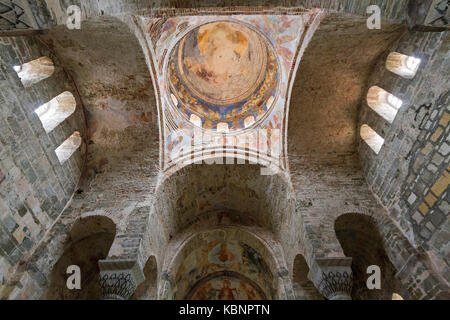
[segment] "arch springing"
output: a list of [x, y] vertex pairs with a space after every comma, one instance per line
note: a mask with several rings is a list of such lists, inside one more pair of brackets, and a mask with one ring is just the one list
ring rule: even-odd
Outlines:
[[373, 151], [377, 154], [378, 154], [382, 147], [384, 143], [384, 139], [374, 131], [371, 127], [366, 124], [365, 124], [361, 126], [360, 133], [361, 137]]

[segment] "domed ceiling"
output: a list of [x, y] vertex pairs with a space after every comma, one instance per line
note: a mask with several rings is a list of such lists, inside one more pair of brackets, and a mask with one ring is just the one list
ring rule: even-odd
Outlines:
[[202, 128], [226, 132], [234, 132], [252, 126], [264, 117], [270, 110], [276, 97], [279, 77], [278, 63], [272, 47], [260, 34], [243, 24], [229, 21], [219, 21], [201, 25], [187, 33], [174, 47], [169, 57], [167, 81], [172, 103], [187, 120]]

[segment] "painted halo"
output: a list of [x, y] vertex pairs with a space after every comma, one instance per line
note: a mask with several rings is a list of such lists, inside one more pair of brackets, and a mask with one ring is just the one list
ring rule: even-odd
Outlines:
[[233, 21], [218, 21], [201, 25], [190, 31], [174, 46], [168, 58], [167, 79], [170, 97], [169, 101], [177, 108], [186, 119], [195, 125], [210, 130], [224, 132], [235, 132], [253, 126], [266, 116], [274, 103], [277, 92], [279, 79], [279, 70], [277, 58], [271, 45], [256, 31], [245, 25]]

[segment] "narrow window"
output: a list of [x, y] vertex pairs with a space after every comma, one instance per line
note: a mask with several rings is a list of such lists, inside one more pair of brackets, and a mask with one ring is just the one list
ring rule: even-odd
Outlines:
[[249, 127], [255, 123], [255, 120], [254, 116], [249, 116], [244, 119], [244, 124], [245, 128]]
[[55, 152], [61, 164], [62, 164], [68, 160], [71, 156], [80, 146], [82, 141], [81, 136], [79, 132], [75, 132], [67, 139], [57, 148], [56, 148]]
[[403, 103], [400, 99], [379, 87], [377, 86], [372, 86], [369, 90], [367, 96], [367, 102], [370, 108], [371, 108], [377, 113], [390, 123], [394, 121], [396, 115], [399, 109]]
[[178, 101], [176, 97], [174, 96], [176, 95], [171, 94], [170, 97], [171, 95], [171, 99], [174, 105], [177, 106], [178, 106]]
[[53, 74], [54, 70], [54, 66], [52, 60], [45, 56], [40, 58], [39, 58], [26, 63], [19, 66], [13, 66], [14, 69], [17, 73], [24, 87], [28, 87], [40, 81], [49, 77]]
[[229, 130], [228, 123], [222, 122], [221, 122], [217, 124], [217, 132], [220, 132], [225, 133], [229, 132]]
[[60, 94], [48, 102], [38, 107], [35, 111], [41, 121], [45, 131], [49, 133], [74, 112], [76, 108], [76, 101], [74, 97], [70, 92], [67, 91]]
[[367, 125], [365, 124], [361, 126], [360, 133], [361, 137], [369, 146], [376, 154], [378, 154], [381, 148], [384, 143], [384, 139], [380, 136], [371, 128]]
[[199, 127], [202, 127], [202, 122], [199, 116], [195, 115], [196, 114], [191, 114], [190, 118], [190, 122]]
[[398, 53], [399, 52], [393, 52], [389, 54], [389, 55], [386, 61], [386, 68], [390, 71], [394, 73], [407, 79], [412, 79], [416, 74], [418, 70], [421, 60], [417, 58]]

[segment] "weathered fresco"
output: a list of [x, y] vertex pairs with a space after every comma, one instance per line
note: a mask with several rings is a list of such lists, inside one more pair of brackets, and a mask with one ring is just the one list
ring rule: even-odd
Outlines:
[[241, 275], [230, 272], [224, 275], [218, 275], [211, 278], [203, 279], [198, 282], [187, 296], [188, 299], [197, 300], [261, 300], [266, 298], [264, 292], [252, 281]]
[[[209, 151], [194, 155], [196, 160], [211, 158], [211, 151], [231, 147], [243, 154], [233, 156], [265, 165], [269, 162], [281, 169], [286, 168], [282, 162], [284, 122], [288, 104], [293, 73], [302, 53], [300, 49], [307, 44], [323, 14], [319, 8], [289, 15], [232, 15], [178, 16], [167, 18], [151, 18], [141, 17], [140, 24], [152, 53], [155, 81], [158, 87], [163, 120], [163, 146], [164, 150], [163, 169], [167, 171], [173, 167], [182, 167], [190, 162], [182, 160], [184, 155], [190, 154], [191, 147]], [[259, 134], [245, 129], [250, 128], [261, 129]], [[198, 125], [203, 128], [193, 134]]]
[[233, 229], [220, 229], [208, 232], [203, 232], [189, 242], [180, 253], [180, 264], [177, 270], [175, 281], [176, 286], [174, 293], [176, 299], [190, 298], [195, 299], [214, 299], [225, 300], [245, 298], [250, 297], [254, 299], [273, 298], [273, 275], [265, 259], [259, 251], [246, 243], [244, 235]]
[[257, 120], [261, 119], [269, 110], [273, 103], [276, 94], [278, 74], [278, 64], [272, 48], [254, 31], [243, 25], [232, 22], [213, 22], [201, 26], [193, 30], [183, 37], [171, 53], [169, 62], [168, 79], [173, 105], [181, 111], [188, 121], [192, 113], [202, 119], [201, 126], [206, 129], [216, 129], [219, 122], [226, 123], [231, 131], [236, 131], [245, 127], [244, 119], [250, 116]]

